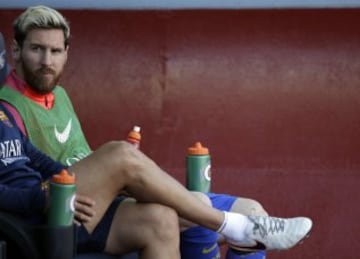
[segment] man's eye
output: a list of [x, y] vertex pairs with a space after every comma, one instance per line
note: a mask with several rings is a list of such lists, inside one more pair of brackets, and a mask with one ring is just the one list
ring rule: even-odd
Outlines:
[[53, 52], [52, 53], [56, 54], [60, 54], [64, 51], [61, 49], [55, 49], [51, 51]]
[[38, 46], [33, 46], [31, 49], [34, 51], [39, 51], [42, 49]]

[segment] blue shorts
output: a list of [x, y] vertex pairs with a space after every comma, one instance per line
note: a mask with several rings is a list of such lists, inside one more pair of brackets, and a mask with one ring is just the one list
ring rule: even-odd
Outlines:
[[224, 194], [206, 193], [207, 197], [208, 196], [212, 203], [212, 207], [222, 211], [230, 211], [232, 206], [236, 200], [237, 198], [237, 197], [230, 195]]
[[77, 237], [77, 252], [80, 253], [103, 252], [105, 248], [107, 239], [110, 229], [113, 217], [119, 205], [126, 197], [120, 196], [115, 198], [105, 213], [103, 217], [91, 235], [90, 235], [82, 224], [79, 228], [78, 226]]
[[[188, 229], [188, 230], [181, 232], [181, 242], [200, 243], [209, 243], [217, 241], [217, 233], [209, 229], [200, 226], [196, 226]], [[204, 193], [208, 196], [212, 203], [212, 207], [213, 207], [221, 211], [230, 211], [232, 206], [237, 198], [237, 197], [229, 195], [224, 194]]]
[[[196, 226], [181, 232], [181, 240], [180, 244], [181, 258], [193, 258], [202, 259], [217, 258], [221, 258], [220, 253], [220, 249], [217, 243], [218, 239], [218, 233], [207, 228]], [[230, 211], [237, 197], [229, 195], [209, 193], [206, 193], [212, 203], [212, 207], [222, 211]]]

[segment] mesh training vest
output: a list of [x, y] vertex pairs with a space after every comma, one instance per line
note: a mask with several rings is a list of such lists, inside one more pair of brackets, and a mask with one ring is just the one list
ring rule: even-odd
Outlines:
[[0, 99], [4, 100], [15, 107], [23, 119], [29, 138], [34, 145], [44, 153], [56, 160], [66, 165], [70, 165], [79, 160], [89, 155], [91, 151], [82, 131], [81, 126], [70, 101], [63, 87], [57, 86], [54, 91], [55, 100], [53, 108], [48, 111], [35, 102], [10, 87], [4, 86], [0, 91]]

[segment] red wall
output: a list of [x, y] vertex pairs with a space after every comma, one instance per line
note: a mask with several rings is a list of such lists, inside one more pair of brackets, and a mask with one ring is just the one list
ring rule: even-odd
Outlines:
[[[359, 202], [360, 136], [360, 9], [336, 10], [322, 10], [165, 11], [63, 11], [72, 24], [72, 36], [69, 63], [62, 81], [73, 100], [91, 144], [94, 148], [106, 140], [123, 138], [134, 124], [142, 126], [143, 136], [142, 149], [179, 180], [184, 181], [184, 158], [187, 147], [199, 140], [210, 149], [213, 163], [213, 190], [256, 198], [261, 201], [271, 214], [284, 216], [307, 215], [314, 219], [314, 228], [311, 236], [303, 245], [284, 252], [271, 252], [267, 258], [355, 258], [355, 251], [360, 239]], [[12, 20], [20, 11], [0, 10], [0, 28], [10, 42]]]

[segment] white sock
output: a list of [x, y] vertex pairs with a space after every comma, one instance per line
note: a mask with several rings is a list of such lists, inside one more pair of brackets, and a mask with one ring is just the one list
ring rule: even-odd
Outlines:
[[246, 228], [251, 221], [245, 216], [241, 214], [230, 212], [228, 212], [224, 211], [224, 221], [221, 226], [217, 231], [217, 232], [222, 234], [228, 239], [239, 242], [240, 241], [246, 238]]

